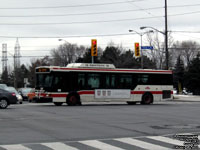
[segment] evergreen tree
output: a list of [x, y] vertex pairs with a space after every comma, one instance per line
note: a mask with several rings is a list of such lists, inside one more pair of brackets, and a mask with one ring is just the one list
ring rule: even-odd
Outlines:
[[[92, 61], [91, 53], [91, 49], [89, 48], [88, 48], [83, 56], [84, 57], [79, 57], [76, 61], [76, 63], [91, 63]], [[99, 63], [100, 61], [99, 60], [99, 56], [98, 58], [99, 54], [98, 52], [98, 56], [96, 56], [98, 57], [94, 56], [94, 63]]]
[[7, 69], [5, 69], [2, 74], [1, 77], [1, 83], [3, 84], [7, 84], [8, 86], [9, 82], [9, 77]]
[[200, 52], [197, 56], [197, 57], [192, 60], [188, 70], [186, 73], [185, 77], [184, 78], [186, 88], [190, 91], [193, 92], [194, 95], [200, 95]]
[[180, 54], [179, 57], [177, 59], [176, 66], [175, 64], [174, 77], [174, 87], [177, 89], [178, 93], [182, 92], [184, 84], [184, 64], [182, 60]]
[[115, 66], [115, 67], [119, 68], [121, 63], [120, 55], [121, 53], [120, 49], [116, 47], [112, 46], [107, 46], [103, 53], [103, 54], [100, 59], [100, 62], [103, 63], [114, 64]]

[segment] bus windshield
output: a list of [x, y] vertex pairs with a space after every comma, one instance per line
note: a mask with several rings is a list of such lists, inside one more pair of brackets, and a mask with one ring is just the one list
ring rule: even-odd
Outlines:
[[37, 88], [50, 88], [52, 84], [53, 78], [54, 77], [50, 74], [37, 74], [37, 78], [36, 85]]

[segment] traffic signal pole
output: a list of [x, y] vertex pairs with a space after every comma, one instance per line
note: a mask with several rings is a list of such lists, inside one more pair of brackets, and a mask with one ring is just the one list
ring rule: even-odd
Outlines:
[[142, 43], [142, 36], [144, 35], [140, 34], [141, 38], [141, 49], [140, 47], [141, 53], [141, 69], [143, 69], [143, 56]]
[[92, 65], [94, 62], [94, 56], [92, 56]]

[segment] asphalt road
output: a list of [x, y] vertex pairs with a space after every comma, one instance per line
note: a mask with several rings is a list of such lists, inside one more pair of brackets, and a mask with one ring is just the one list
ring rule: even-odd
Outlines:
[[[200, 134], [200, 102], [175, 102], [167, 101], [169, 102], [156, 103], [152, 105], [128, 105], [124, 103], [86, 103], [81, 106], [69, 106], [65, 105], [61, 106], [55, 106], [52, 104], [43, 104], [27, 103], [20, 105], [13, 105], [5, 110], [0, 110], [0, 150], [6, 149], [15, 150], [26, 150], [33, 149], [38, 150], [59, 149], [63, 146], [67, 149], [65, 146], [67, 145], [69, 150], [86, 149], [103, 149], [103, 147], [117, 150], [117, 148], [122, 149], [146, 149], [145, 147], [141, 147], [138, 145], [131, 145], [130, 143], [138, 143], [138, 138], [141, 145], [145, 144], [140, 142], [147, 142], [147, 150], [148, 148], [148, 143], [158, 146], [157, 149], [165, 147], [169, 148], [174, 144], [168, 142], [166, 143], [160, 140], [156, 140], [150, 137], [171, 137], [176, 134], [190, 133], [195, 134]], [[52, 147], [51, 143], [54, 143]], [[14, 149], [12, 146], [14, 143]], [[102, 145], [99, 148], [98, 145]]]

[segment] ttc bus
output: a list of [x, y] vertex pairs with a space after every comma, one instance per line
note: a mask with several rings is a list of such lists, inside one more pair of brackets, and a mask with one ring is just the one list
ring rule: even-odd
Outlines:
[[52, 101], [55, 105], [59, 106], [66, 102], [69, 105], [79, 105], [83, 102], [92, 102], [113, 101], [117, 102], [122, 101], [126, 102], [129, 104], [134, 104], [138, 103], [145, 104], [150, 104], [155, 101], [159, 101], [172, 99], [173, 95], [173, 90], [172, 71], [168, 70], [125, 69], [120, 69], [116, 68], [111, 64], [100, 64], [78, 63], [74, 63], [72, 64], [68, 64], [67, 67], [49, 66], [42, 66], [36, 68], [36, 94], [40, 102], [48, 100]]

